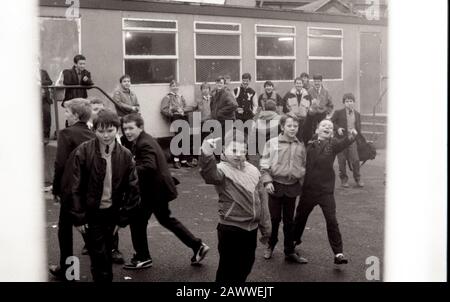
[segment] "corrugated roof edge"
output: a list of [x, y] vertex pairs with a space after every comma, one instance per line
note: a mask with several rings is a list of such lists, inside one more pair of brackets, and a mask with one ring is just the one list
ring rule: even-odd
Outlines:
[[[377, 20], [368, 20], [362, 17], [357, 16], [339, 15], [320, 13], [312, 13], [282, 9], [264, 8], [254, 7], [228, 6], [208, 4], [201, 4], [179, 3], [140, 1], [131, 0], [127, 1], [115, 0], [100, 0], [96, 1], [80, 1], [80, 9], [97, 9], [129, 11], [141, 11], [168, 13], [173, 13], [197, 15], [203, 15], [222, 16], [264, 19], [287, 20], [310, 22], [373, 25], [382, 26], [387, 26], [388, 20], [384, 18]], [[69, 7], [64, 0], [39, 0], [39, 6], [60, 7]], [[272, 13], [277, 12], [277, 14]]]

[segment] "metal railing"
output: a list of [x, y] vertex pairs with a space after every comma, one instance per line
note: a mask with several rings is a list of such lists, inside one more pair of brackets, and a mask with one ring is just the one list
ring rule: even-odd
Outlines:
[[101, 88], [97, 86], [93, 85], [92, 86], [74, 85], [49, 85], [47, 86], [43, 85], [42, 88], [52, 89], [56, 89], [53, 92], [53, 96], [55, 96], [57, 90], [60, 89], [61, 97], [55, 98], [53, 98], [54, 102], [55, 119], [55, 123], [56, 133], [58, 133], [60, 128], [59, 126], [59, 122], [58, 103], [64, 101], [65, 90], [66, 88], [73, 89], [96, 89], [100, 91], [115, 107], [119, 106], [115, 100], [107, 93]]

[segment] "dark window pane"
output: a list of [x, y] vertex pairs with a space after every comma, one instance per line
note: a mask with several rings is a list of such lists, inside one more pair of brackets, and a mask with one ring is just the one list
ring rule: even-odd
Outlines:
[[341, 79], [342, 64], [342, 60], [309, 60], [309, 74], [322, 74], [324, 79]]
[[341, 57], [342, 55], [341, 43], [342, 39], [336, 39], [330, 38], [332, 39], [322, 38], [309, 38], [309, 55], [312, 56], [322, 56]]
[[125, 47], [126, 55], [176, 55], [175, 33], [153, 33], [131, 32], [125, 32]]
[[294, 77], [294, 60], [257, 60], [257, 81], [274, 80], [292, 80]]
[[261, 37], [257, 37], [257, 56], [294, 56], [294, 37], [263, 37], [259, 36]]
[[170, 21], [160, 21], [140, 20], [124, 20], [124, 27], [127, 28], [131, 27], [144, 28], [153, 28], [176, 29], [176, 22]]
[[342, 31], [341, 30], [323, 29], [309, 29], [309, 34], [312, 35], [335, 35], [340, 36], [342, 35]]
[[218, 76], [222, 76], [229, 75], [232, 81], [239, 81], [240, 77], [240, 60], [213, 59], [197, 59], [196, 62], [196, 82], [214, 82]]
[[125, 59], [125, 73], [130, 75], [132, 80], [132, 84], [159, 83], [168, 83], [172, 80], [176, 80], [176, 60], [172, 59], [139, 60], [135, 59]]
[[240, 43], [238, 35], [228, 35], [206, 34], [196, 34], [196, 47], [197, 55], [224, 56], [240, 56]]
[[295, 32], [293, 27], [280, 27], [262, 26], [257, 26], [257, 32], [261, 32], [280, 33], [291, 33], [293, 34]]
[[197, 23], [195, 27], [196, 27], [196, 29], [215, 30], [222, 30], [235, 31], [239, 31], [239, 25], [227, 24], [220, 24], [202, 23]]

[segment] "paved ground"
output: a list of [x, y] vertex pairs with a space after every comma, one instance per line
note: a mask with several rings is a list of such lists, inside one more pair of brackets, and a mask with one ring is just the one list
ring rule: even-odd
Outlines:
[[[382, 149], [376, 159], [365, 164], [361, 170], [366, 186], [362, 189], [351, 188], [347, 189], [340, 188], [338, 182], [335, 194], [337, 205], [337, 215], [343, 237], [344, 250], [350, 261], [343, 271], [334, 269], [332, 252], [327, 240], [325, 222], [319, 206], [315, 208], [308, 221], [300, 251], [310, 262], [306, 265], [289, 264], [284, 261], [282, 242], [282, 227], [280, 227], [280, 242], [275, 250], [274, 257], [268, 261], [262, 258], [263, 248], [260, 244], [256, 252], [256, 262], [247, 281], [278, 282], [332, 281], [340, 282], [357, 281], [366, 281], [366, 259], [370, 256], [378, 256], [382, 268], [383, 253], [385, 189], [384, 185], [385, 167], [385, 153]], [[191, 250], [183, 245], [174, 235], [159, 225], [155, 218], [151, 218], [148, 229], [149, 242], [153, 261], [153, 268], [141, 271], [124, 271], [120, 265], [114, 265], [114, 281], [180, 281], [214, 281], [218, 260], [216, 227], [217, 223], [217, 196], [213, 187], [204, 184], [197, 169], [184, 168], [172, 171], [180, 180], [178, 199], [170, 203], [173, 214], [195, 234], [212, 248], [200, 267], [194, 267], [190, 265]], [[47, 208], [47, 242], [49, 263], [57, 263], [59, 253], [57, 238], [57, 223], [60, 204], [54, 204], [48, 192], [45, 200]], [[74, 250], [81, 262], [81, 281], [92, 281], [89, 269], [89, 257], [81, 255], [82, 242], [80, 234], [74, 230]], [[132, 255], [133, 251], [128, 227], [120, 231], [120, 249], [128, 260]], [[49, 281], [55, 280], [49, 275]]]

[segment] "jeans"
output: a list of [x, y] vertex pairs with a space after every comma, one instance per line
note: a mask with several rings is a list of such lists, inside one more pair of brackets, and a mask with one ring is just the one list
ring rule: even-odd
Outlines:
[[281, 197], [276, 197], [273, 195], [269, 194], [269, 209], [271, 218], [272, 228], [272, 232], [269, 241], [269, 245], [273, 250], [276, 245], [278, 241], [278, 232], [281, 219], [283, 220], [284, 248], [284, 253], [287, 255], [291, 254], [295, 252], [294, 247], [294, 243], [292, 237], [292, 233], [294, 222], [294, 217], [295, 205], [296, 197], [288, 197], [284, 195]]
[[339, 176], [342, 182], [347, 182], [348, 178], [346, 170], [346, 164], [348, 160], [351, 165], [354, 179], [358, 183], [360, 180], [360, 163], [357, 148], [357, 144], [358, 143], [354, 142], [340, 153], [337, 154], [339, 169]]

